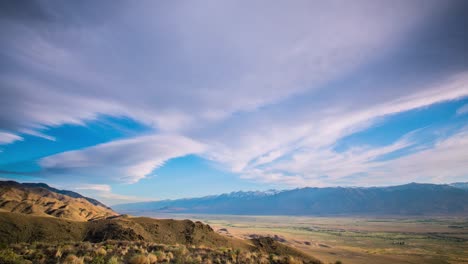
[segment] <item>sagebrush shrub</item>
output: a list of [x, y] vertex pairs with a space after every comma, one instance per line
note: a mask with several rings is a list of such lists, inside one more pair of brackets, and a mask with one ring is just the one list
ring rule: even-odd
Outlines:
[[141, 255], [135, 255], [129, 259], [129, 264], [150, 264], [150, 262], [147, 256]]
[[71, 254], [69, 255], [64, 259], [63, 264], [84, 264], [84, 262], [83, 258], [80, 258], [75, 255]]

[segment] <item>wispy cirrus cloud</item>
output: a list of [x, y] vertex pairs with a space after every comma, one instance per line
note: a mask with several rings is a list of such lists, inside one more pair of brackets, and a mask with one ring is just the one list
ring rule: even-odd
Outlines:
[[90, 182], [113, 182], [117, 181], [130, 183], [135, 182], [146, 177], [155, 169], [161, 166], [169, 159], [186, 155], [202, 152], [204, 147], [201, 143], [189, 139], [182, 136], [168, 135], [152, 135], [114, 141], [79, 150], [65, 152], [43, 158], [39, 161], [39, 165], [45, 170], [41, 173], [47, 177], [68, 175], [72, 175], [76, 178], [84, 178]]
[[111, 187], [110, 185], [102, 184], [81, 184], [81, 185], [73, 187], [76, 190], [87, 190], [103, 192], [109, 192], [111, 191]]
[[439, 139], [432, 148], [427, 148], [419, 152], [393, 160], [384, 164], [384, 168], [376, 171], [376, 180], [380, 178], [388, 178], [394, 175], [401, 175], [398, 182], [419, 181], [428, 181], [438, 183], [464, 181], [467, 176], [466, 165], [468, 162], [468, 127], [465, 127], [457, 133], [447, 138]]
[[[359, 148], [352, 148], [343, 152], [337, 152], [330, 148], [314, 149], [305, 149], [294, 153], [287, 159], [272, 163], [260, 169], [253, 167], [244, 169], [243, 178], [265, 182], [275, 182], [291, 186], [371, 186], [404, 184], [410, 182], [423, 182], [442, 183], [464, 181], [467, 176], [466, 165], [468, 161], [467, 156], [467, 136], [468, 128], [464, 127], [452, 135], [439, 138], [435, 143], [422, 143], [414, 138], [420, 136], [418, 131], [411, 132], [390, 145], [377, 147], [363, 146]], [[397, 155], [388, 159], [380, 159], [385, 156], [403, 150], [407, 151], [405, 155]]]
[[[378, 147], [357, 146], [344, 153], [337, 152], [334, 148], [336, 142], [344, 137], [369, 128], [377, 121], [382, 118], [404, 112], [425, 107], [429, 107], [434, 104], [459, 99], [468, 96], [468, 75], [462, 74], [448, 79], [444, 82], [440, 82], [431, 87], [424, 87], [421, 92], [400, 97], [384, 103], [371, 106], [356, 106], [354, 111], [346, 108], [328, 113], [318, 110], [300, 119], [297, 115], [295, 120], [276, 118], [265, 118], [273, 122], [260, 121], [254, 124], [249, 122], [236, 124], [232, 131], [227, 132], [214, 143], [208, 144], [212, 147], [208, 157], [227, 165], [230, 169], [239, 173], [245, 178], [271, 182], [288, 183], [292, 185], [331, 185], [339, 183], [341, 178], [346, 178], [351, 175], [361, 173], [371, 173], [374, 166], [380, 165], [371, 161], [382, 156], [412, 146], [421, 146], [421, 142], [415, 142], [409, 138], [418, 132], [410, 133], [392, 144]], [[447, 163], [444, 169], [449, 171], [453, 164]], [[252, 126], [256, 127], [248, 133], [241, 133]], [[384, 179], [390, 180], [392, 174], [388, 174]], [[299, 109], [297, 113], [305, 113], [304, 109]], [[405, 175], [405, 171], [400, 171], [400, 175]], [[237, 140], [228, 140], [233, 137]], [[463, 166], [458, 169], [464, 170]]]
[[0, 145], [4, 144], [8, 144], [19, 140], [22, 140], [23, 138], [17, 135], [11, 133], [3, 132], [0, 131]]

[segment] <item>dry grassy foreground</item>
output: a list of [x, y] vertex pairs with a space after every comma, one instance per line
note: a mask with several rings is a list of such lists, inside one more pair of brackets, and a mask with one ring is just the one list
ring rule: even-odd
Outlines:
[[67, 264], [117, 264], [121, 263], [136, 264], [171, 263], [203, 263], [205, 264], [254, 263], [298, 264], [309, 263], [311, 264], [319, 262], [305, 261], [292, 256], [280, 256], [263, 252], [253, 252], [239, 249], [225, 248], [221, 247], [215, 249], [202, 246], [168, 245], [138, 241], [107, 241], [100, 243], [81, 242], [77, 243], [23, 243], [4, 246], [0, 251], [0, 263], [5, 264], [27, 264], [25, 263], [52, 264], [60, 263]]

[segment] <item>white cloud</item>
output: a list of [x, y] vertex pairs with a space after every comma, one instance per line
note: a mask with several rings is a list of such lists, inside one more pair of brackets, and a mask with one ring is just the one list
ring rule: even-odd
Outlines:
[[22, 137], [11, 133], [3, 132], [0, 131], [0, 145], [3, 144], [8, 144], [12, 143], [16, 141], [23, 140], [23, 138]]
[[406, 156], [382, 164], [380, 168], [370, 172], [374, 174], [376, 179], [389, 178], [395, 175], [400, 175], [395, 179], [400, 183], [415, 181], [424, 181], [428, 182], [441, 183], [461, 181], [465, 181], [468, 176], [467, 166], [468, 162], [468, 127], [465, 127], [456, 134], [448, 138], [442, 139], [437, 142], [434, 147]]
[[99, 193], [93, 194], [94, 197], [105, 204], [110, 206], [118, 204], [127, 203], [137, 202], [150, 201], [154, 201], [155, 199], [154, 197], [150, 198], [145, 198], [140, 196], [130, 195], [125, 195], [117, 194], [110, 192], [101, 192]]
[[43, 138], [52, 141], [56, 141], [56, 138], [45, 134], [41, 132], [36, 130], [26, 129], [22, 129], [21, 131], [22, 133], [34, 136], [41, 138]]
[[[389, 146], [353, 148], [339, 153], [329, 148], [317, 149], [307, 149], [293, 155], [291, 159], [271, 164], [267, 167], [262, 169], [250, 168], [246, 170], [242, 177], [247, 179], [268, 182], [274, 182], [294, 186], [333, 186], [340, 185], [369, 186], [399, 184], [411, 182], [422, 182], [443, 183], [461, 181], [465, 181], [468, 174], [466, 167], [468, 163], [468, 128], [465, 127], [449, 137], [438, 140], [434, 145], [420, 146], [415, 140], [419, 135], [419, 131], [411, 132]], [[404, 149], [412, 150], [405, 155], [383, 160], [379, 158], [396, 151]]]
[[153, 200], [155, 199], [137, 197], [139, 196], [125, 195], [117, 194], [112, 192], [112, 189], [110, 185], [102, 184], [79, 184], [78, 186], [66, 188], [68, 189], [72, 189], [77, 191], [81, 194], [88, 197], [92, 197], [109, 206], [120, 203], [139, 202]]
[[111, 186], [104, 184], [80, 184], [82, 185], [75, 186], [74, 189], [77, 190], [90, 190], [104, 192], [110, 192], [111, 190]]
[[[443, 82], [436, 84], [431, 87], [424, 87], [418, 92], [375, 105], [367, 106], [355, 106], [356, 110], [340, 109], [326, 113], [317, 109], [305, 113], [311, 113], [301, 118], [293, 112], [288, 113], [296, 119], [287, 118], [262, 118], [256, 117], [251, 124], [249, 120], [237, 123], [230, 131], [226, 131], [214, 141], [208, 143], [210, 148], [206, 156], [227, 165], [227, 167], [249, 179], [282, 183], [288, 182], [292, 184], [309, 185], [324, 185], [334, 184], [342, 179], [354, 174], [370, 172], [378, 164], [371, 162], [375, 158], [417, 144], [410, 139], [417, 131], [409, 134], [398, 141], [388, 146], [373, 148], [366, 146], [357, 146], [344, 153], [339, 153], [333, 149], [335, 144], [339, 139], [367, 128], [382, 117], [461, 98], [468, 96], [468, 74], [458, 74]], [[384, 180], [390, 181], [393, 177], [388, 173]], [[324, 176], [328, 176], [327, 180], [319, 180]], [[299, 108], [300, 113], [304, 112], [304, 108]]]
[[144, 136], [110, 142], [79, 150], [64, 152], [41, 159], [39, 163], [44, 170], [46, 174], [68, 174], [77, 177], [84, 177], [90, 182], [119, 181], [133, 183], [145, 177], [158, 167], [163, 165], [167, 160], [189, 154], [199, 153], [203, 151], [204, 146], [197, 142], [181, 136], [171, 135], [153, 135], [151, 136]]

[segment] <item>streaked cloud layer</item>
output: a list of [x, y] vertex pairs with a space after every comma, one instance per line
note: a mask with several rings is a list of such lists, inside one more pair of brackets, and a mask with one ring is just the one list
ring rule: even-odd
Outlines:
[[[133, 183], [149, 178], [152, 185], [158, 186], [157, 169], [172, 159], [192, 154], [210, 161], [220, 170], [235, 174], [240, 181], [272, 183], [284, 188], [311, 185], [381, 185], [414, 181], [439, 182], [468, 180], [468, 154], [464, 148], [467, 130], [466, 108], [468, 93], [468, 5], [463, 1], [356, 1], [351, 4], [340, 1], [267, 1], [243, 2], [233, 1], [171, 2], [81, 1], [30, 1], [3, 1], [0, 10], [0, 31], [4, 37], [0, 45], [0, 154], [17, 156], [16, 160], [0, 163], [5, 174], [19, 173], [26, 162], [36, 176], [64, 185], [79, 182], [102, 187], [89, 189], [110, 195], [112, 184]], [[416, 111], [432, 111], [441, 105], [448, 109], [456, 104], [457, 109], [444, 114], [444, 121], [435, 121], [392, 135], [380, 130], [380, 141], [369, 135], [343, 149], [336, 148], [346, 139], [386, 123], [388, 119]], [[131, 120], [145, 129], [125, 128], [127, 137], [106, 137], [104, 133], [99, 140], [75, 139], [95, 143], [70, 146], [64, 143], [66, 135], [52, 133], [56, 128], [76, 129], [106, 122], [107, 117]], [[36, 140], [54, 141], [54, 151], [33, 154]], [[30, 152], [21, 158], [17, 144], [29, 145]], [[113, 124], [112, 129], [122, 131], [122, 125]], [[438, 165], [426, 165], [424, 159]], [[419, 122], [416, 114], [413, 123]]]
[[89, 147], [82, 150], [77, 150], [65, 152], [43, 158], [39, 160], [39, 165], [46, 171], [42, 172], [47, 175], [56, 173], [61, 174], [66, 174], [81, 175], [85, 180], [91, 177], [96, 177], [104, 181], [106, 176], [111, 180], [117, 180], [132, 183], [137, 181], [148, 175], [155, 169], [163, 165], [165, 161], [172, 158], [203, 152], [203, 145], [190, 139], [179, 136], [156, 135], [120, 140]]

